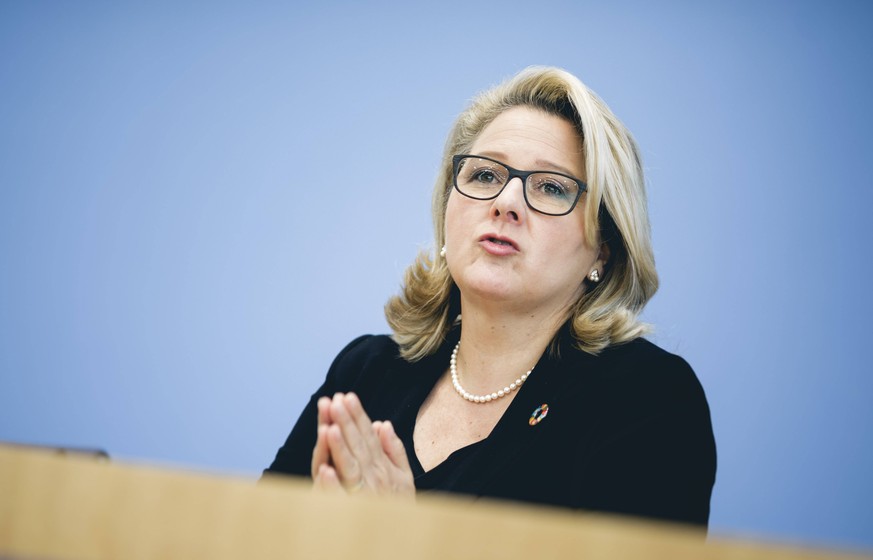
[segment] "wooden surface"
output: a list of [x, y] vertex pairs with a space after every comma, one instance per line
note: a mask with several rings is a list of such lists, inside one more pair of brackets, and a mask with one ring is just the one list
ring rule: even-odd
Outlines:
[[43, 451], [0, 446], [0, 557], [53, 559], [222, 558], [356, 558], [360, 559], [413, 558], [493, 558], [686, 559], [839, 559], [864, 558], [830, 551], [813, 551], [711, 538], [707, 543], [699, 533], [685, 528], [546, 509], [445, 498], [420, 499], [414, 504], [385, 499], [314, 494], [306, 483], [288, 480], [255, 481], [117, 464], [82, 455], [61, 456]]

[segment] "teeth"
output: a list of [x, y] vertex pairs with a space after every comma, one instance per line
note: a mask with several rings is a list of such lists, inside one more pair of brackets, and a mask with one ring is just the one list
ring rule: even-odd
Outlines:
[[491, 237], [491, 241], [498, 244], [505, 245], [509, 245], [509, 243], [505, 241], [492, 238]]

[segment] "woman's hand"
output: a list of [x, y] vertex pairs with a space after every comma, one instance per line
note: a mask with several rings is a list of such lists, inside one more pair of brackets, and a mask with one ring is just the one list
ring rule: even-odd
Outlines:
[[344, 488], [349, 494], [364, 491], [375, 494], [394, 494], [414, 497], [415, 489], [412, 474], [403, 445], [390, 422], [371, 422], [356, 395], [338, 393], [332, 398], [322, 397], [318, 402], [318, 433], [312, 459], [312, 475], [316, 488], [328, 490]]

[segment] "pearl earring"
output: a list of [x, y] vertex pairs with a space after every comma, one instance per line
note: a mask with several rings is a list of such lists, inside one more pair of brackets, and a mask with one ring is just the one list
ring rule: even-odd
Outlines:
[[441, 258], [446, 256], [446, 247], [445, 245], [441, 248], [440, 253]]
[[590, 281], [596, 283], [600, 281], [600, 277], [599, 272], [595, 269], [593, 270], [592, 270], [588, 277]]

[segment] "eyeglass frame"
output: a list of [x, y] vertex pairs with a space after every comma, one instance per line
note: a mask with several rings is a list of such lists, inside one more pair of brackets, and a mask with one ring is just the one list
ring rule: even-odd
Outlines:
[[[530, 209], [544, 215], [555, 216], [562, 216], [570, 214], [575, 208], [582, 194], [587, 191], [587, 184], [579, 179], [561, 172], [544, 170], [520, 171], [498, 160], [484, 156], [469, 154], [457, 154], [452, 157], [453, 187], [462, 195], [475, 200], [493, 200], [499, 196], [513, 178], [519, 178], [522, 182], [524, 200]], [[579, 188], [575, 199], [567, 211], [562, 213], [553, 213], [545, 212], [534, 207], [528, 199], [527, 190], [527, 179], [534, 174], [552, 174], [567, 178], [575, 182]], [[466, 158], [474, 158], [483, 159], [498, 164], [507, 169], [508, 175], [506, 182], [494, 195], [484, 198], [472, 196], [464, 192], [458, 187], [457, 182], [460, 162]]]

